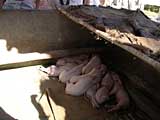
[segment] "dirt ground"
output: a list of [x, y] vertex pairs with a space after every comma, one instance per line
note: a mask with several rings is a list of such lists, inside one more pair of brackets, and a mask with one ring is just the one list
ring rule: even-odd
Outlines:
[[[56, 120], [108, 120], [111, 118], [111, 114], [108, 114], [105, 109], [99, 109], [99, 110], [92, 107], [92, 106], [83, 96], [79, 97], [75, 97], [68, 95], [66, 95], [64, 89], [65, 89], [65, 85], [61, 83], [56, 80], [47, 80], [49, 81], [45, 81], [40, 85], [42, 85], [41, 88], [48, 87], [49, 87], [49, 92], [51, 103], [55, 116]], [[112, 116], [113, 118], [113, 115]]]

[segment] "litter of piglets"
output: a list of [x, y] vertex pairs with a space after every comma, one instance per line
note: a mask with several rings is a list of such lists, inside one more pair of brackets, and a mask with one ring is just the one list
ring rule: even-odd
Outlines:
[[[59, 82], [66, 84], [65, 89], [65, 93], [69, 95], [76, 96], [81, 96], [83, 95], [90, 102], [94, 109], [95, 108], [99, 108], [104, 107], [108, 113], [109, 112], [118, 111], [118, 110], [125, 109], [129, 107], [130, 101], [127, 91], [125, 89], [119, 76], [116, 72], [109, 70], [105, 64], [103, 64], [98, 54], [91, 55], [87, 55], [83, 54], [81, 55], [75, 56], [71, 56], [58, 59], [55, 65], [51, 65], [46, 68], [41, 68], [41, 70], [45, 72], [51, 77], [57, 77]], [[113, 96], [115, 101], [114, 104], [110, 104], [108, 101], [112, 100]]]

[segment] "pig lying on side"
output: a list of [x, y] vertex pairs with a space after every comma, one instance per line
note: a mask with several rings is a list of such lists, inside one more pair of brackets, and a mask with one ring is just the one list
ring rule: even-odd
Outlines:
[[82, 70], [82, 74], [86, 74], [90, 72], [91, 70], [97, 66], [99, 66], [101, 64], [101, 60], [100, 60], [99, 56], [95, 55], [96, 56], [93, 56], [90, 60], [87, 65], [84, 66]]
[[65, 83], [70, 80], [72, 76], [80, 75], [82, 71], [83, 66], [88, 62], [86, 61], [81, 64], [74, 67], [68, 71], [64, 70], [59, 76], [59, 80], [60, 82]]
[[98, 83], [92, 86], [86, 91], [85, 96], [86, 98], [87, 96], [87, 100], [88, 98], [91, 103], [93, 107], [98, 107], [96, 108], [100, 107], [95, 98], [95, 95], [97, 91], [100, 86], [100, 84]]
[[95, 98], [98, 104], [102, 104], [103, 103], [107, 100], [109, 100], [109, 95], [111, 94], [109, 94], [112, 88], [113, 88], [114, 82], [112, 78], [112, 75], [115, 73], [111, 72], [108, 72], [102, 80], [101, 82], [101, 86], [97, 91], [95, 95]]
[[111, 74], [109, 71], [104, 77], [101, 82], [96, 84], [87, 90], [85, 95], [86, 95], [92, 104], [93, 107], [99, 108], [101, 106], [99, 105], [105, 102], [105, 101], [109, 99], [109, 93], [111, 89], [112, 88], [114, 83], [112, 79]]
[[110, 91], [110, 95], [115, 95], [117, 104], [113, 106], [111, 107], [113, 108], [108, 109], [108, 113], [109, 112], [115, 111], [120, 109], [124, 109], [128, 107], [130, 102], [129, 97], [123, 86], [121, 81], [118, 75], [117, 74], [113, 74], [112, 77], [114, 81], [114, 86], [112, 90]]
[[98, 66], [100, 67], [94, 68], [88, 73], [83, 75], [77, 76], [73, 76], [69, 82], [67, 82], [65, 91], [67, 95], [68, 94], [75, 96], [79, 96], [83, 94], [92, 86], [97, 83], [101, 80], [101, 78], [105, 72], [106, 71], [106, 67], [103, 65]]
[[63, 66], [60, 66], [58, 67], [54, 65], [52, 65], [48, 67], [46, 72], [47, 72], [49, 76], [51, 76], [58, 77], [63, 71], [67, 71], [71, 69], [77, 65], [78, 64], [72, 63], [67, 63]]

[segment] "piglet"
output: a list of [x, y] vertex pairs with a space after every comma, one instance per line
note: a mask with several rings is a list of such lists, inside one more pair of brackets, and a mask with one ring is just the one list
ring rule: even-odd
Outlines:
[[97, 91], [95, 95], [95, 98], [98, 104], [102, 104], [103, 103], [107, 100], [109, 100], [109, 93], [114, 84], [114, 82], [112, 78], [112, 74], [114, 74], [112, 72], [108, 72], [104, 77], [101, 82], [101, 86]]
[[67, 63], [63, 66], [60, 66], [58, 67], [54, 65], [52, 65], [47, 68], [47, 72], [49, 76], [51, 76], [58, 77], [63, 71], [67, 71], [71, 69], [77, 65], [78, 64], [72, 63]]
[[95, 99], [95, 95], [97, 91], [97, 90], [100, 86], [100, 84], [98, 83], [92, 86], [87, 90], [85, 94], [85, 98], [89, 99], [89, 100], [94, 108], [97, 107], [95, 108], [99, 108], [100, 107], [96, 100]]
[[59, 76], [59, 81], [63, 83], [65, 83], [70, 80], [72, 76], [80, 75], [82, 71], [83, 66], [88, 62], [86, 61], [81, 64], [76, 66], [69, 70], [70, 71], [64, 70]]
[[100, 82], [101, 78], [103, 74], [106, 69], [104, 66], [105, 65], [101, 65], [96, 68], [94, 68], [87, 74], [77, 76], [73, 76], [69, 82], [67, 82], [65, 91], [67, 95], [68, 94], [75, 96], [79, 96], [85, 93], [90, 87], [99, 82]]
[[84, 66], [82, 70], [82, 74], [87, 74], [88, 73], [94, 68], [100, 65], [101, 64], [101, 60], [100, 60], [99, 56], [95, 55], [96, 56], [93, 56], [90, 60], [87, 65]]
[[124, 109], [128, 107], [130, 102], [129, 97], [123, 86], [121, 81], [118, 75], [114, 73], [112, 76], [112, 77], [114, 81], [114, 86], [112, 90], [110, 91], [110, 95], [115, 95], [117, 104], [113, 106], [111, 106], [113, 107], [107, 110], [109, 112], [116, 111], [120, 109]]

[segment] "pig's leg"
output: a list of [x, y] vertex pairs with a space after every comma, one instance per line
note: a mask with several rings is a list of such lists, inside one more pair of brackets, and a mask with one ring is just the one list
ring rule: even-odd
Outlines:
[[116, 105], [111, 106], [111, 108], [107, 110], [107, 112], [111, 112], [116, 111], [120, 109], [120, 105], [118, 104]]
[[95, 98], [96, 97], [92, 97], [91, 100], [92, 106], [95, 108], [99, 108], [100, 107]]
[[109, 96], [116, 94], [117, 90], [117, 86], [115, 85], [111, 90], [109, 93]]

